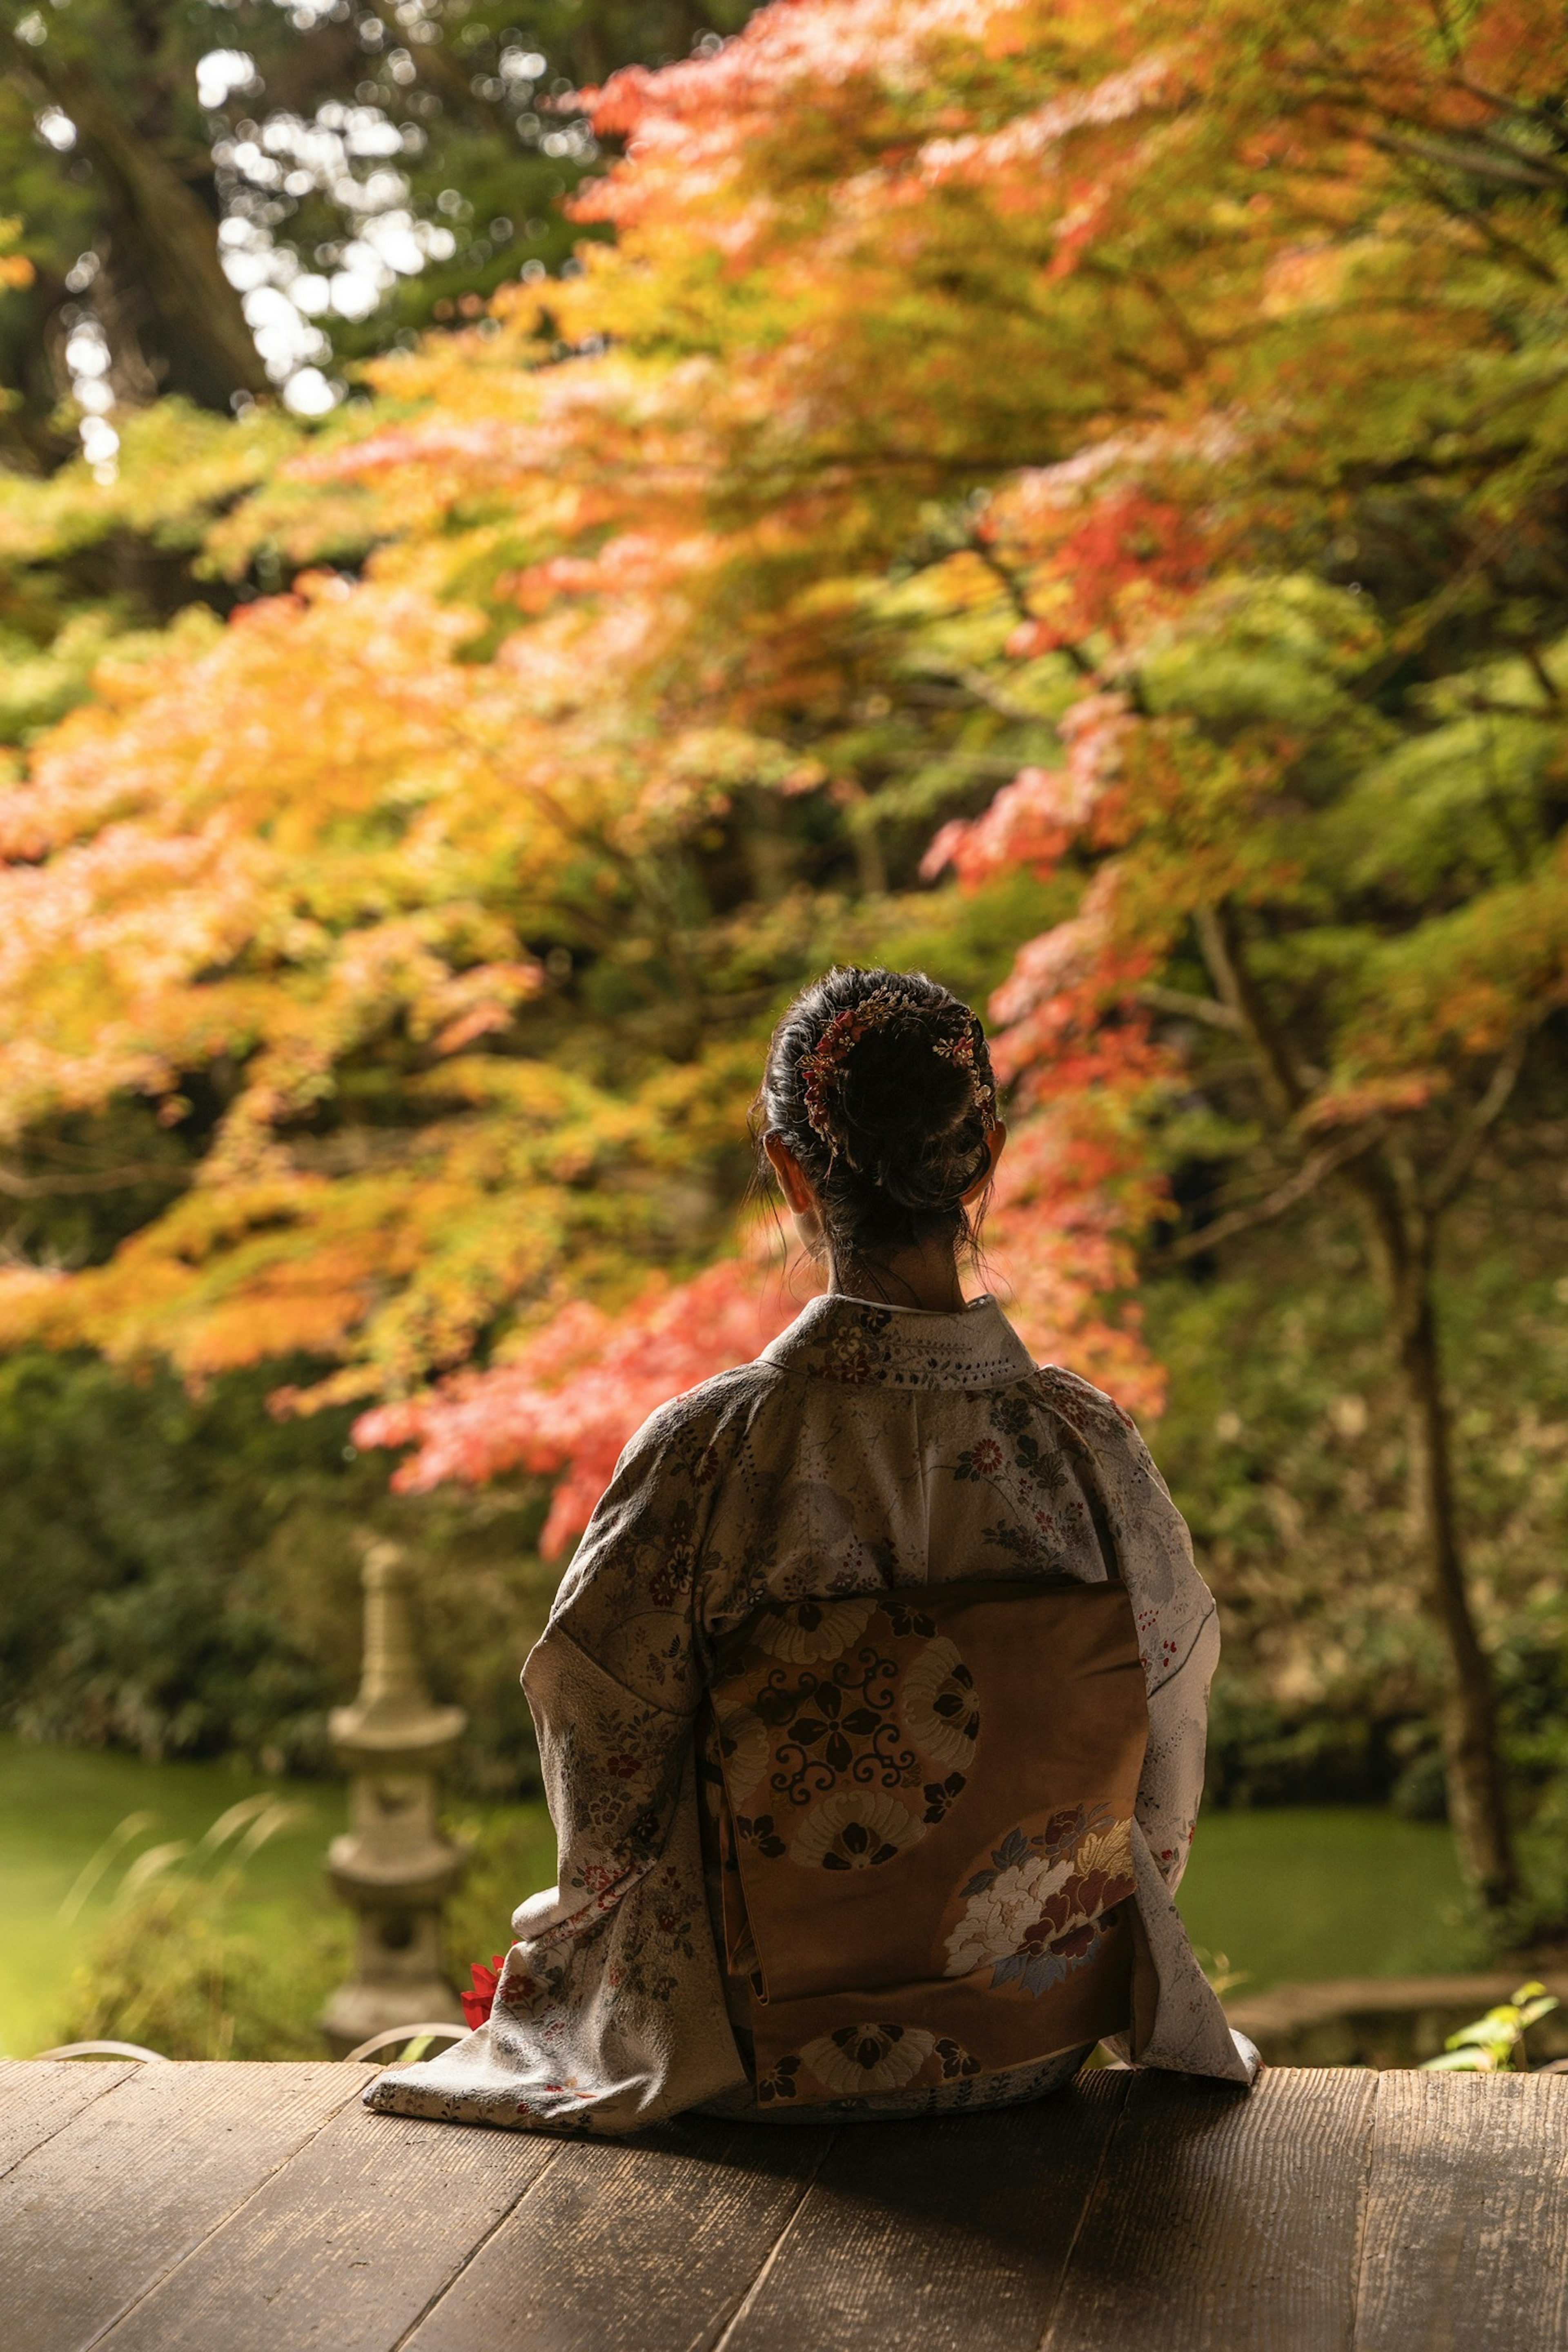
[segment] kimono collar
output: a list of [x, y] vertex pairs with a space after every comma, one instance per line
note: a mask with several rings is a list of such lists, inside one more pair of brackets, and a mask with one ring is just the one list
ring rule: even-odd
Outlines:
[[1004, 1386], [1032, 1374], [1037, 1367], [994, 1298], [984, 1297], [950, 1314], [896, 1307], [837, 1294], [811, 1300], [790, 1326], [763, 1350], [760, 1360], [784, 1370], [849, 1384], [903, 1388], [971, 1390]]

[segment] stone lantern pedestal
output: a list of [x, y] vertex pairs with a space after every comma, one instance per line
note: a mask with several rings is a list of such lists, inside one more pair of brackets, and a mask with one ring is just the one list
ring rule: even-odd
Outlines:
[[335, 2055], [342, 2056], [378, 2032], [412, 2022], [461, 2021], [461, 2005], [443, 1969], [440, 1937], [442, 1905], [462, 1878], [468, 1849], [443, 1836], [438, 1826], [439, 1776], [467, 1723], [463, 1709], [432, 1705], [416, 1654], [410, 1601], [411, 1570], [396, 1545], [377, 1541], [366, 1547], [363, 1568], [364, 1641], [362, 1686], [354, 1705], [332, 1711], [329, 1727], [336, 1759], [351, 1779], [350, 1828], [331, 1843], [326, 1865], [332, 1888], [357, 1914], [354, 1973], [331, 1998], [319, 2022]]

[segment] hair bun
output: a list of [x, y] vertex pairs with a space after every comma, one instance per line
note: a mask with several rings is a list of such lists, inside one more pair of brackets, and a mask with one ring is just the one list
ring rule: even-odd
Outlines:
[[938, 1232], [973, 1240], [963, 1199], [987, 1170], [987, 1137], [996, 1122], [996, 1090], [982, 1024], [968, 1006], [923, 973], [838, 968], [800, 994], [774, 1032], [758, 1103], [763, 1131], [778, 1133], [788, 1144], [823, 1202], [828, 1244], [837, 1256], [852, 1259], [920, 1243]]

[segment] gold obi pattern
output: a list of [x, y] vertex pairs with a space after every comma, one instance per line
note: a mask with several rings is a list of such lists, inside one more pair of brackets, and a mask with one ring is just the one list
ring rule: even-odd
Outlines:
[[703, 1725], [703, 1776], [716, 1810], [726, 1964], [754, 2037], [757, 2099], [805, 2105], [1013, 2069], [1128, 2028], [1132, 2019], [1136, 1917], [1131, 1830], [1147, 1735], [1145, 1681], [1131, 1606], [1122, 1583], [1003, 1579], [766, 1605], [721, 1643]]

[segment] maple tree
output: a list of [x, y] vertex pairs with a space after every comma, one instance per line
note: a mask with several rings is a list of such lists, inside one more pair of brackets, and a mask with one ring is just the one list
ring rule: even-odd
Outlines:
[[[1195, 425], [1100, 443], [1094, 466], [1050, 468], [996, 501], [984, 525], [1020, 593], [1019, 647], [1068, 645], [1098, 687], [1074, 711], [1067, 771], [1021, 775], [980, 822], [947, 827], [931, 856], [977, 876], [1021, 859], [1048, 871], [1077, 848], [1093, 869], [1078, 913], [1026, 949], [997, 1000], [1001, 1058], [1036, 1099], [1074, 1098], [1089, 1069], [1158, 1123], [1180, 1091], [1202, 1087], [1215, 1181], [1201, 1218], [1169, 1254], [1194, 1256], [1334, 1182], [1356, 1201], [1375, 1244], [1405, 1398], [1412, 1512], [1452, 1667], [1447, 1746], [1451, 1812], [1472, 1881], [1497, 1905], [1518, 1889], [1489, 1682], [1461, 1559], [1434, 1286], [1444, 1223], [1531, 1068], [1559, 1061], [1548, 1027], [1568, 992], [1568, 891], [1563, 859], [1563, 487], [1548, 383], [1561, 359], [1561, 32], [1524, 11], [1478, 12], [1468, 26], [1309, 21], [1269, 58], [1276, 86], [1268, 207], [1287, 212], [1296, 242], [1268, 237], [1248, 366], [1198, 310], [1184, 394], [1201, 385], [1209, 404]], [[1290, 398], [1237, 397], [1247, 377]]]
[[86, 697], [99, 655], [201, 597], [220, 612], [285, 584], [274, 550], [260, 542], [248, 567], [221, 578], [201, 563], [202, 539], [214, 516], [279, 466], [298, 439], [289, 424], [349, 394], [353, 362], [443, 321], [472, 322], [496, 283], [569, 267], [576, 231], [557, 203], [596, 161], [589, 124], [558, 96], [629, 58], [679, 55], [744, 18], [746, 0], [722, 0], [698, 15], [689, 0], [244, 0], [150, 13], [124, 0], [74, 0], [68, 13], [17, 3], [0, 14], [0, 211], [19, 250], [0, 298], [0, 743], [24, 742]]
[[[994, 1224], [1032, 1338], [1146, 1411], [1159, 1388], [1125, 1299], [1138, 1244], [1188, 1260], [1333, 1185], [1359, 1203], [1384, 1254], [1425, 1563], [1451, 1654], [1450, 1799], [1470, 1874], [1500, 1904], [1515, 1885], [1489, 1678], [1459, 1553], [1432, 1282], [1445, 1216], [1517, 1103], [1551, 1080], [1568, 913], [1558, 841], [1567, 568], [1558, 434], [1564, 163], [1559, 24], [1532, 0], [1484, 0], [1459, 24], [1415, 5], [1163, 8], [993, 0], [791, 0], [709, 58], [616, 77], [587, 104], [626, 157], [577, 200], [583, 220], [614, 229], [571, 281], [502, 291], [485, 327], [376, 363], [374, 403], [250, 468], [247, 497], [205, 532], [209, 564], [300, 567], [294, 593], [125, 648], [3, 800], [1, 1109], [19, 1198], [114, 1185], [142, 1205], [100, 1264], [49, 1263], [44, 1212], [0, 1289], [3, 1333], [170, 1354], [194, 1376], [301, 1345], [342, 1361], [312, 1395], [375, 1399], [363, 1435], [417, 1444], [407, 1484], [521, 1464], [561, 1478], [553, 1533], [569, 1534], [653, 1393], [752, 1351], [772, 1311], [763, 1262], [729, 1255], [747, 1162], [740, 1113], [780, 993], [831, 955], [931, 961], [961, 988], [998, 981], [999, 1053], [1023, 1110]], [[152, 415], [107, 498], [190, 516], [205, 509]], [[45, 545], [81, 484], [7, 491], [5, 528]], [[203, 448], [210, 480], [255, 442]]]

